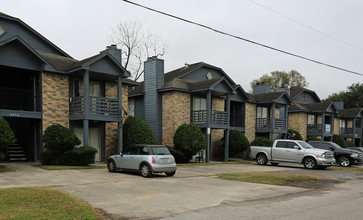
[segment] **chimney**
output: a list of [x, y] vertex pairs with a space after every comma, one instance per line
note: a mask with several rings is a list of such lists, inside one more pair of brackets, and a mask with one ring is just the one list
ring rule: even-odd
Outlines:
[[106, 47], [108, 53], [121, 65], [122, 65], [122, 54], [121, 50], [117, 48], [117, 45], [113, 44], [111, 45]]
[[269, 93], [270, 91], [270, 85], [268, 84], [264, 84], [266, 83], [262, 82], [258, 84], [257, 83], [254, 87], [253, 85], [253, 94], [258, 94]]
[[162, 99], [161, 94], [157, 91], [164, 86], [164, 60], [160, 59], [156, 57], [150, 57], [144, 64], [144, 102], [145, 120], [149, 125], [152, 129], [154, 133], [157, 140], [158, 144], [162, 144], [162, 126], [161, 128], [162, 122]]

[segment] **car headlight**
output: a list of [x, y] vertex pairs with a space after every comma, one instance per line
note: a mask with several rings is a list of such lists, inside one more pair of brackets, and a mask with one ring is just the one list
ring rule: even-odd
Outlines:
[[320, 154], [318, 154], [317, 157], [320, 158], [325, 158], [326, 156], [326, 154], [324, 153]]
[[358, 154], [354, 153], [353, 153], [349, 156], [352, 157], [358, 157]]

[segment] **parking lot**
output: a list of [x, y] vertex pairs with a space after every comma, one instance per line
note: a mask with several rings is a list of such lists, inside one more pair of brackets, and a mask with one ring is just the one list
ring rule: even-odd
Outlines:
[[166, 177], [162, 175], [156, 175], [151, 178], [144, 178], [137, 174], [129, 173], [110, 173], [105, 169], [49, 171], [34, 167], [27, 163], [22, 164], [5, 164], [17, 172], [0, 173], [0, 187], [4, 188], [11, 187], [50, 186], [55, 189], [63, 190], [88, 202], [95, 207], [102, 209], [111, 216], [117, 218], [141, 218], [139, 219], [166, 217], [228, 203], [237, 203], [265, 198], [269, 198], [308, 191], [309, 189], [304, 188], [247, 183], [217, 179], [215, 174], [231, 172], [276, 172], [299, 173], [311, 173], [329, 175], [335, 180], [348, 181], [363, 178], [363, 174], [353, 172], [330, 170], [307, 170], [299, 166], [258, 166], [254, 163], [250, 164], [229, 164], [186, 166], [179, 166], [175, 177]]

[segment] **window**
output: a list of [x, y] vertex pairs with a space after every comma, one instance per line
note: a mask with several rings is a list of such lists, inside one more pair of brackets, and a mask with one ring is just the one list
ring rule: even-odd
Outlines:
[[[101, 82], [90, 81], [89, 84], [89, 96], [100, 97], [102, 97], [101, 88]], [[84, 96], [83, 90], [83, 80], [81, 79], [78, 79], [74, 80], [73, 93], [74, 91], [74, 97], [83, 96]]]
[[138, 147], [138, 153], [136, 154], [141, 155], [149, 155], [149, 147]]
[[134, 109], [135, 111], [135, 104], [134, 99], [129, 99], [128, 102], [128, 108], [127, 112], [128, 110], [127, 114], [130, 115], [134, 116], [135, 112]]
[[345, 128], [346, 126], [346, 120], [342, 119], [340, 119], [340, 128]]
[[278, 141], [280, 142], [277, 142], [276, 147], [277, 148], [286, 148], [286, 142], [282, 141]]
[[293, 142], [287, 142], [287, 148], [292, 149], [294, 149], [295, 146], [297, 146], [297, 144]]
[[309, 114], [308, 117], [308, 124], [316, 124], [316, 116], [312, 114]]
[[0, 36], [5, 32], [3, 28], [0, 26]]
[[194, 97], [193, 98], [193, 111], [206, 110], [206, 98]]
[[269, 108], [267, 107], [257, 107], [257, 113], [256, 117], [259, 118], [269, 118]]
[[154, 146], [152, 147], [153, 155], [170, 155], [170, 153], [168, 149], [166, 148], [168, 147], [162, 146]]
[[138, 149], [136, 147], [132, 146], [130, 146], [126, 147], [123, 151], [123, 154], [126, 155], [134, 155], [136, 154]]

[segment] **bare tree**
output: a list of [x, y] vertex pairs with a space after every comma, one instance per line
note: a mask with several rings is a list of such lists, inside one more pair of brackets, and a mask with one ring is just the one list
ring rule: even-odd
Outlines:
[[132, 22], [121, 22], [117, 25], [116, 29], [113, 29], [113, 34], [110, 40], [112, 44], [116, 44], [122, 51], [123, 55], [122, 61], [124, 66], [131, 74], [133, 79], [136, 81], [142, 76], [144, 72], [143, 67], [143, 62], [147, 60], [148, 57], [161, 57], [165, 54], [167, 47], [167, 42], [160, 37], [150, 33], [146, 33], [142, 32], [142, 24], [136, 20]]

